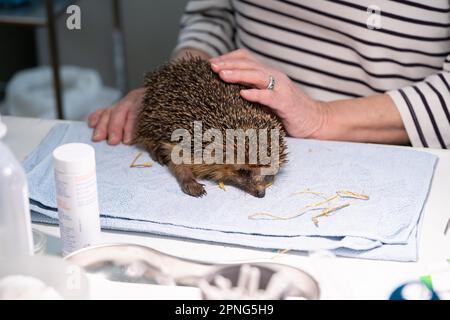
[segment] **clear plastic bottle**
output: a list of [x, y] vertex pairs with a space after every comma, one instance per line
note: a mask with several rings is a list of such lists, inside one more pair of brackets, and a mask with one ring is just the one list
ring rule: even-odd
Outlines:
[[32, 255], [34, 250], [31, 223], [28, 193], [27, 179], [23, 168], [11, 151], [1, 140], [6, 134], [6, 126], [2, 123], [0, 115], [0, 258], [4, 257], [11, 258]]

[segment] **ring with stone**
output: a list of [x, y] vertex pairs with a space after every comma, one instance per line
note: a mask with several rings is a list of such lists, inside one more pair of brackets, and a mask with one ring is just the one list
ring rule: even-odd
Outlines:
[[269, 83], [267, 89], [268, 90], [272, 91], [273, 89], [274, 91], [275, 85], [276, 82], [274, 77], [270, 75], [269, 78]]

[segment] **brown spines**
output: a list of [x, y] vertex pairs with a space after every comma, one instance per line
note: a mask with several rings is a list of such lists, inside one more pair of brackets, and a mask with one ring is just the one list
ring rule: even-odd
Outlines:
[[285, 161], [286, 149], [284, 141], [285, 132], [278, 118], [271, 113], [264, 111], [260, 105], [246, 101], [240, 95], [241, 85], [224, 83], [211, 69], [209, 62], [198, 58], [190, 58], [188, 59], [181, 59], [163, 66], [152, 72], [146, 74], [144, 83], [146, 90], [142, 105], [138, 115], [136, 130], [136, 141], [151, 147], [149, 151], [158, 158], [167, 159], [167, 155], [158, 155], [159, 150], [167, 150], [167, 148], [161, 148], [161, 144], [175, 144], [171, 140], [172, 133], [178, 129], [186, 129], [194, 138], [193, 125], [194, 121], [201, 121], [203, 133], [209, 129], [220, 129], [226, 142], [226, 129], [268, 129], [269, 135], [268, 144], [270, 148], [270, 129], [278, 129], [280, 133], [280, 164]]

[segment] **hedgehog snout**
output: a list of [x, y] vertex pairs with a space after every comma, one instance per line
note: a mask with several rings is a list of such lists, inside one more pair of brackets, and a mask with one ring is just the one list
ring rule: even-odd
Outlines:
[[264, 198], [265, 196], [267, 187], [270, 185], [266, 180], [264, 177], [255, 177], [248, 183], [247, 187], [248, 193], [258, 198]]
[[255, 196], [259, 198], [264, 198], [265, 196], [265, 189], [257, 189], [256, 192]]
[[242, 189], [252, 196], [259, 198], [264, 198], [266, 193], [266, 186], [261, 184], [255, 184], [250, 182], [243, 186], [242, 185]]

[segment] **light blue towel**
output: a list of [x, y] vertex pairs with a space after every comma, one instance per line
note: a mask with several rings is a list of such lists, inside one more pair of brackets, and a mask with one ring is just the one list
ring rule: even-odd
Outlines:
[[[225, 192], [211, 182], [206, 182], [208, 195], [198, 199], [185, 195], [168, 169], [155, 163], [152, 168], [130, 169], [130, 165], [139, 150], [135, 147], [123, 146], [110, 147], [104, 142], [95, 144], [100, 208], [103, 228], [145, 232], [262, 248], [301, 250], [329, 249], [341, 255], [374, 259], [413, 261], [417, 259], [417, 237], [422, 209], [426, 200], [437, 157], [427, 153], [401, 148], [359, 144], [292, 139], [288, 139], [289, 161], [263, 199], [253, 197], [228, 185]], [[24, 164], [27, 171], [34, 221], [54, 223], [57, 215], [51, 154], [58, 145], [74, 142], [91, 143], [91, 131], [84, 123], [56, 125], [43, 142], [27, 159]], [[249, 215], [259, 212], [268, 212], [281, 216], [290, 216], [298, 212], [301, 207], [321, 200], [313, 195], [292, 195], [308, 189], [332, 195], [339, 190], [348, 190], [369, 195], [368, 201], [349, 199], [351, 205], [320, 221], [317, 227], [310, 219], [321, 211], [310, 211], [295, 219], [283, 221], [249, 219]], [[152, 160], [146, 155], [138, 162], [147, 162]]]

